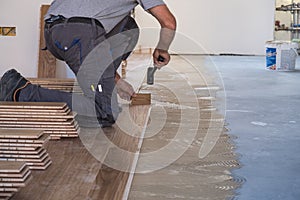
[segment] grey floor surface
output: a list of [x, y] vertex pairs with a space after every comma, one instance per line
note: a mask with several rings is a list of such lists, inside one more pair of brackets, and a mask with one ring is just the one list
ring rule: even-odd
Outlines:
[[265, 56], [215, 56], [217, 57], [210, 57], [219, 70], [225, 86], [227, 106], [226, 109], [226, 120], [230, 129], [230, 134], [237, 136], [235, 143], [237, 147], [237, 151], [240, 155], [241, 168], [234, 171], [243, 183], [241, 188], [237, 189], [237, 195], [235, 199], [244, 200], [300, 200], [300, 58], [298, 58], [296, 66], [296, 71], [288, 72], [269, 71], [265, 69]]

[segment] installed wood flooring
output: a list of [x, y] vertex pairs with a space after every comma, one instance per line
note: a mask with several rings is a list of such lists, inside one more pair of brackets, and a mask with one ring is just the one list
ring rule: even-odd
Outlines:
[[[82, 140], [79, 138], [55, 140], [49, 141], [46, 148], [50, 155], [52, 160], [52, 164], [46, 171], [33, 171], [33, 179], [26, 187], [21, 189], [18, 193], [14, 195], [12, 199], [19, 200], [56, 200], [61, 199], [65, 200], [99, 199], [105, 199], [109, 200], [116, 199], [122, 199], [125, 191], [130, 185], [128, 182], [131, 169], [135, 167], [133, 164], [134, 157], [124, 157], [123, 167], [128, 171], [117, 170], [105, 164], [105, 159], [110, 159], [109, 157], [116, 147], [113, 145], [109, 146], [105, 149], [101, 148], [105, 151], [104, 162], [100, 162], [97, 158], [97, 155], [93, 156], [93, 145], [97, 145], [97, 139], [88, 144], [85, 142], [91, 138], [103, 137], [102, 133], [100, 129], [82, 128], [80, 132], [82, 135]], [[112, 128], [103, 129], [104, 136], [108, 138], [112, 143], [119, 147], [125, 148], [127, 150], [138, 154], [139, 137], [133, 137], [125, 134], [117, 125]], [[131, 106], [129, 110], [132, 115], [132, 119], [142, 128], [134, 130], [136, 131], [131, 133], [137, 136], [140, 134], [147, 119], [147, 114], [150, 107], [149, 106]]]

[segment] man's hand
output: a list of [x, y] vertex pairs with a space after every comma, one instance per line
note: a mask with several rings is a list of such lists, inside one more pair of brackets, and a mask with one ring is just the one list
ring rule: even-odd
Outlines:
[[116, 83], [116, 87], [118, 95], [123, 99], [129, 101], [130, 101], [132, 97], [135, 97], [135, 92], [133, 88], [129, 83], [124, 80], [120, 78]]
[[[157, 49], [155, 49], [153, 53], [153, 62], [156, 67], [160, 69], [162, 67], [168, 64], [170, 60], [170, 56], [168, 52], [168, 51]], [[160, 60], [159, 57], [162, 57], [163, 59], [164, 60]]]

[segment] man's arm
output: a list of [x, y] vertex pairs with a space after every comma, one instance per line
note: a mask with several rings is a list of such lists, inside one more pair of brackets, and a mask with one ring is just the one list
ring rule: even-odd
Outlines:
[[[160, 5], [149, 9], [149, 12], [157, 19], [160, 24], [161, 28], [159, 41], [156, 48], [155, 49], [153, 54], [154, 64], [159, 68], [160, 68], [165, 65], [167, 65], [170, 60], [170, 56], [168, 51], [171, 44], [174, 38], [176, 29], [176, 20], [175, 18], [166, 5]], [[164, 59], [164, 61], [158, 61], [158, 56], [162, 56]]]

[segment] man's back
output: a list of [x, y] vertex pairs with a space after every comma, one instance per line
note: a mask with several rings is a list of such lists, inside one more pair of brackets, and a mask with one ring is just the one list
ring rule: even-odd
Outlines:
[[[94, 18], [101, 22], [108, 33], [118, 22], [119, 22], [127, 15], [129, 14], [132, 9], [138, 5], [138, 2], [142, 2], [143, 5], [143, 0], [138, 0], [140, 1], [134, 0], [54, 0], [45, 17], [45, 19], [50, 18], [50, 15], [62, 15], [67, 18], [74, 17], [83, 17]], [[148, 0], [147, 3], [149, 6], [145, 5], [145, 10], [148, 7], [157, 5], [164, 4], [162, 0]]]

